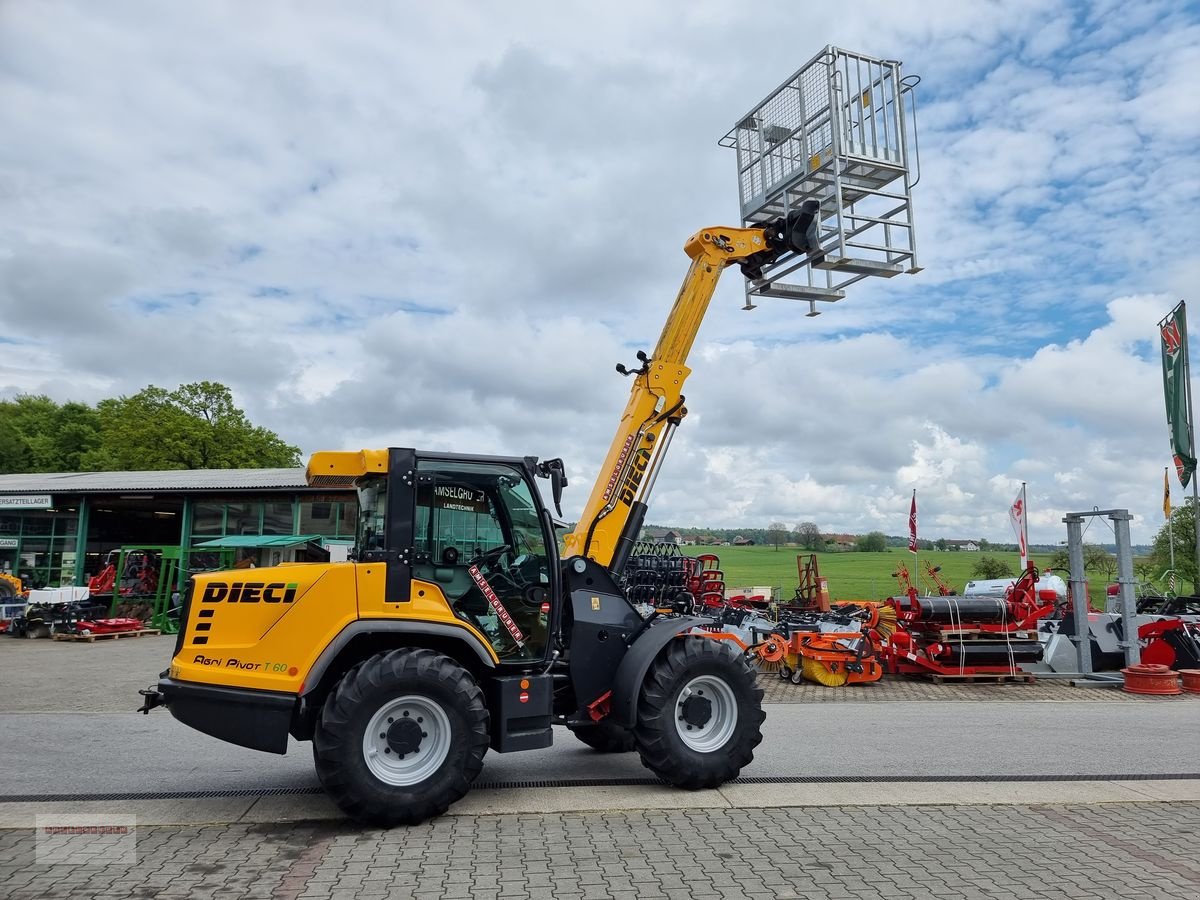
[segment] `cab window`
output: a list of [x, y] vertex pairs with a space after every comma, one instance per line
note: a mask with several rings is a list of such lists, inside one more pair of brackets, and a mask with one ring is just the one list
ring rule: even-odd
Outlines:
[[539, 510], [522, 470], [503, 464], [424, 460], [418, 462], [413, 577], [438, 585], [456, 615], [483, 631], [502, 660], [518, 662], [544, 658], [546, 652], [551, 562]]

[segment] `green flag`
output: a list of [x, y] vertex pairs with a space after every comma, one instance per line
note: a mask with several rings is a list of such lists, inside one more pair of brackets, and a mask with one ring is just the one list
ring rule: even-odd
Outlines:
[[1184, 302], [1180, 302], [1172, 312], [1159, 323], [1163, 368], [1164, 390], [1172, 454], [1180, 482], [1186, 488], [1195, 471], [1197, 462], [1194, 453], [1187, 383], [1187, 334]]

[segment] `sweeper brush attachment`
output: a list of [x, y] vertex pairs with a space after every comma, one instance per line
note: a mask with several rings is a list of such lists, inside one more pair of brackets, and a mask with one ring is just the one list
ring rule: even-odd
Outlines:
[[844, 665], [837, 662], [827, 663], [814, 657], [804, 656], [801, 662], [801, 672], [804, 679], [824, 686], [839, 687], [844, 685], [848, 682], [850, 673]]
[[825, 686], [838, 687], [851, 683], [873, 682], [882, 678], [882, 668], [877, 659], [869, 634], [884, 624], [881, 606], [857, 603], [839, 605], [827, 613], [807, 613], [788, 617], [779, 622], [776, 630], [752, 649], [761, 665], [776, 668], [781, 678], [790, 680], [795, 684], [808, 680]]

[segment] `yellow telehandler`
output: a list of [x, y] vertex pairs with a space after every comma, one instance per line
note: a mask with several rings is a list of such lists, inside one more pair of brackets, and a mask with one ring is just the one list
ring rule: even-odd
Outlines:
[[690, 789], [715, 787], [735, 777], [752, 759], [764, 717], [755, 672], [733, 644], [707, 637], [685, 596], [676, 612], [643, 616], [624, 597], [618, 581], [645, 519], [646, 505], [675, 430], [686, 414], [682, 389], [690, 371], [685, 363], [722, 271], [735, 263], [751, 278], [782, 254], [813, 251], [815, 208], [755, 228], [704, 228], [684, 245], [692, 263], [652, 355], [639, 352], [636, 368], [616, 367], [634, 380], [628, 404], [578, 524], [559, 555], [554, 526], [534, 480], [548, 478], [557, 509], [566, 483], [562, 461], [420, 452], [406, 448], [315, 453], [306, 470], [310, 486], [355, 486], [360, 507], [355, 546], [349, 562], [300, 564], [197, 575], [189, 583], [173, 659], [141, 709], [165, 705], [179, 721], [234, 744], [284, 754], [290, 737], [313, 742], [318, 777], [331, 796], [352, 818], [385, 825], [418, 822], [443, 812], [470, 789], [489, 747], [501, 753], [550, 746], [553, 725], [563, 726], [588, 745], [602, 752], [638, 751], [643, 764], [668, 783]]

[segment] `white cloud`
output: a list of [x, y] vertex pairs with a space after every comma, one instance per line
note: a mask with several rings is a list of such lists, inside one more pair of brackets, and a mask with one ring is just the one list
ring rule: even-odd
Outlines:
[[903, 532], [910, 488], [919, 488], [924, 533], [1007, 539], [1006, 507], [1021, 480], [1028, 480], [1035, 541], [1060, 540], [1062, 510], [1124, 504], [1139, 514], [1135, 539], [1151, 536], [1166, 441], [1152, 324], [1194, 283], [1200, 260], [1188, 237], [1198, 198], [1195, 95], [1187, 89], [1200, 44], [1196, 13], [1167, 4], [878, 1], [853, 8], [774, 10], [765, 32], [761, 15], [713, 2], [678, 10], [653, 4], [398, 7], [391, 4], [7, 4], [0, 8], [0, 129], [0, 395], [39, 390], [66, 401], [203, 378], [227, 381], [253, 418], [309, 449], [406, 442], [430, 448], [566, 456], [576, 510], [608, 444], [628, 387], [611, 366], [650, 346], [685, 268], [682, 241], [700, 226], [735, 220], [734, 160], [715, 139], [826, 41], [903, 60], [920, 75], [922, 174], [916, 201], [923, 274], [860, 286], [816, 320], [786, 302], [742, 314], [737, 273], [722, 281], [694, 354], [688, 416], [650, 516], [657, 522], [746, 525], [813, 520], [830, 530]]

